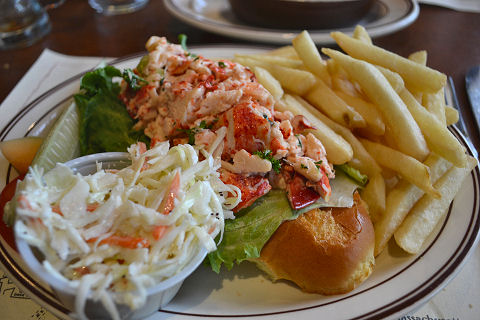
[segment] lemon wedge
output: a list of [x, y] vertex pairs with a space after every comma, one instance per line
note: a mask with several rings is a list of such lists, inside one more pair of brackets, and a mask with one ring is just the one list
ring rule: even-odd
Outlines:
[[76, 105], [73, 101], [63, 112], [57, 120], [46, 138], [40, 147], [31, 165], [35, 165], [40, 168], [44, 168], [44, 172], [51, 170], [58, 162], [65, 162], [79, 156], [80, 154], [79, 139], [79, 115]]

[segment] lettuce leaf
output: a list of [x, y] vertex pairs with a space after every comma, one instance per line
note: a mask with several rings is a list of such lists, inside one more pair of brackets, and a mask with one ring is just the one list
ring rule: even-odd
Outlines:
[[135, 122], [129, 115], [123, 103], [118, 97], [120, 90], [120, 85], [113, 80], [117, 77], [122, 77], [121, 71], [111, 66], [108, 66], [86, 73], [82, 79], [81, 83], [81, 87], [82, 92], [74, 96], [75, 102], [78, 108], [80, 117], [80, 127], [79, 131], [80, 141], [80, 151], [82, 155], [101, 152], [126, 151], [129, 146], [139, 141], [149, 144], [149, 138], [141, 131], [137, 131], [133, 129]]
[[361, 186], [365, 187], [368, 182], [369, 179], [367, 175], [361, 173], [361, 172], [346, 163], [339, 165], [335, 165], [335, 169], [337, 170], [341, 170], [343, 172]]
[[253, 205], [240, 211], [235, 219], [225, 221], [225, 229], [223, 239], [216, 251], [209, 253], [208, 260], [213, 270], [218, 273], [223, 262], [229, 271], [233, 267], [234, 263], [238, 264], [244, 260], [258, 258], [264, 245], [284, 220], [290, 219], [293, 213], [288, 200], [283, 190], [272, 190], [267, 194], [256, 200]]

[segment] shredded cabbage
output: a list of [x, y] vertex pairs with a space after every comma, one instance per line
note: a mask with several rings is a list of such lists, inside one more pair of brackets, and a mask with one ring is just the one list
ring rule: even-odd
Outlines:
[[78, 317], [85, 318], [84, 308], [87, 297], [101, 301], [114, 319], [119, 317], [114, 302], [127, 305], [132, 309], [137, 309], [146, 302], [147, 288], [176, 274], [189, 262], [201, 245], [211, 252], [216, 250], [215, 236], [223, 237], [224, 219], [234, 217], [232, 209], [241, 199], [241, 193], [238, 188], [223, 183], [219, 178], [220, 160], [212, 157], [215, 147], [208, 151], [189, 145], [180, 145], [170, 148], [168, 142], [162, 142], [146, 152], [139, 144], [133, 145], [128, 149], [132, 162], [130, 166], [118, 171], [99, 169], [96, 173], [86, 176], [78, 175], [61, 163], [45, 174], [36, 167], [31, 168], [16, 196], [17, 220], [14, 231], [29, 244], [39, 249], [45, 256], [43, 263], [46, 270], [54, 276], [64, 280], [77, 291], [76, 312]]

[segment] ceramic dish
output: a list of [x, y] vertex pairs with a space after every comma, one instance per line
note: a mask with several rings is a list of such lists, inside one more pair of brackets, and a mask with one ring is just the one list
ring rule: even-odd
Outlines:
[[[147, 319], [192, 319], [200, 317], [279, 319], [396, 319], [424, 304], [443, 288], [459, 271], [472, 253], [479, 238], [480, 220], [480, 173], [477, 167], [465, 181], [443, 220], [417, 256], [405, 254], [392, 242], [377, 259], [375, 269], [371, 277], [355, 290], [344, 295], [326, 296], [304, 293], [288, 282], [271, 283], [253, 264], [243, 263], [229, 271], [224, 270], [218, 275], [202, 265], [186, 280], [175, 298], [164, 308]], [[80, 75], [68, 80], [47, 92], [19, 111], [9, 109], [4, 112], [10, 117], [0, 119], [0, 141], [26, 135], [38, 135], [44, 133], [60, 109], [70, 102], [73, 93], [78, 90]], [[48, 286], [31, 274], [22, 263], [9, 238], [8, 229], [1, 227], [0, 232], [0, 265], [19, 288], [60, 318], [68, 318], [69, 310], [60, 303]], [[258, 53], [259, 49], [240, 47], [210, 46], [206, 47], [192, 47], [190, 51], [209, 57], [230, 57], [235, 53]], [[0, 158], [0, 175], [1, 187], [14, 177], [14, 171]], [[121, 69], [134, 66], [141, 59], [139, 55], [116, 60], [115, 65]], [[452, 131], [471, 153], [465, 139], [456, 128], [452, 127]]]
[[246, 25], [252, 25], [274, 29], [307, 29], [311, 30], [316, 29], [351, 27], [367, 15], [376, 0], [312, 0], [308, 1], [290, 0], [229, 0], [231, 10], [239, 20], [243, 21]]
[[[227, 36], [251, 41], [281, 44], [290, 44], [292, 40], [302, 29], [281, 29], [250, 26], [236, 18], [227, 0], [164, 0], [165, 7], [176, 17], [186, 23], [207, 31]], [[375, 37], [392, 33], [406, 27], [415, 21], [419, 13], [419, 8], [417, 2], [412, 0], [377, 0], [365, 16], [365, 17], [357, 22], [366, 28], [371, 37]], [[347, 33], [353, 33], [353, 26], [341, 29], [333, 27], [318, 30], [308, 28], [311, 36], [316, 44], [332, 44], [333, 42], [329, 34], [333, 29]]]

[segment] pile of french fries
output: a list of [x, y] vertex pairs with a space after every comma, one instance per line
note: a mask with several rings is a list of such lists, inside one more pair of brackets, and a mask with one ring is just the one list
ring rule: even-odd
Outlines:
[[444, 92], [447, 76], [426, 66], [427, 55], [425, 51], [416, 52], [405, 58], [374, 45], [366, 30], [357, 25], [352, 37], [340, 32], [332, 32], [331, 36], [345, 53], [327, 48], [320, 50], [331, 59], [323, 59], [307, 31], [301, 33], [293, 39], [292, 44], [263, 54], [236, 55], [234, 60], [250, 68], [255, 74], [258, 80], [277, 100], [277, 110], [306, 116], [316, 129], [309, 129], [324, 145], [329, 161], [334, 164], [347, 163], [369, 177], [369, 182], [361, 191], [362, 198], [368, 204], [375, 231], [375, 256], [379, 255], [393, 236], [397, 244], [408, 253], [418, 253], [425, 241], [445, 214], [455, 195], [459, 190], [464, 179], [477, 164], [476, 159], [466, 154], [464, 147], [446, 127], [458, 121], [458, 111], [445, 103]]

